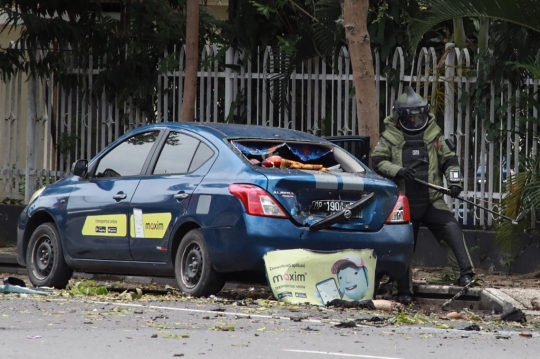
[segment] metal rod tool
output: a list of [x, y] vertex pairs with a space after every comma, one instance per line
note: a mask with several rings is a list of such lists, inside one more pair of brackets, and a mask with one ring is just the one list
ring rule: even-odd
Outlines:
[[[460, 196], [457, 196], [453, 198], [466, 202], [472, 205], [480, 208], [488, 212], [498, 216], [504, 219], [511, 221], [512, 224], [516, 225], [523, 220], [528, 212], [528, 210], [522, 212], [514, 219], [505, 215], [482, 206], [470, 200], [464, 198]], [[421, 180], [417, 178], [413, 178], [415, 182], [422, 184], [439, 192], [448, 195], [451, 193], [450, 189], [429, 183], [425, 181]]]

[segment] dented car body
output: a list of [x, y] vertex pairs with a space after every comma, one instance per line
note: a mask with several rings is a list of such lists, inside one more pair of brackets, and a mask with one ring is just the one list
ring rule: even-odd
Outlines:
[[72, 175], [36, 192], [20, 217], [18, 228], [18, 262], [27, 267], [30, 280], [35, 286], [64, 287], [74, 271], [132, 275], [175, 276], [181, 290], [195, 296], [215, 294], [223, 287], [226, 273], [264, 269], [263, 257], [268, 251], [299, 248], [321, 251], [334, 251], [348, 249], [373, 249], [377, 257], [377, 276], [397, 277], [404, 274], [413, 252], [413, 237], [407, 200], [399, 192], [394, 183], [375, 174], [348, 152], [326, 140], [298, 131], [257, 126], [208, 123], [160, 123], [134, 129], [109, 145], [90, 161], [80, 160], [74, 164]]

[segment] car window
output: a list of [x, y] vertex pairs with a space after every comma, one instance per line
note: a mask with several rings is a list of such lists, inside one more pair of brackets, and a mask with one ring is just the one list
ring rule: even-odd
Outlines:
[[131, 176], [140, 174], [146, 159], [159, 134], [159, 131], [151, 131], [136, 135], [125, 140], [118, 145], [101, 158], [95, 172], [97, 177], [114, 177]]
[[327, 171], [341, 171], [353, 173], [365, 172], [365, 168], [353, 157], [339, 147], [324, 143], [266, 140], [260, 139], [258, 140], [250, 139], [244, 140], [234, 140], [230, 142], [255, 166], [290, 168]]
[[189, 172], [192, 172], [196, 170], [200, 167], [208, 160], [213, 156], [214, 152], [211, 148], [204, 143], [200, 142], [192, 162], [189, 169]]
[[205, 144], [193, 137], [177, 132], [171, 132], [168, 137], [164, 146], [160, 154], [153, 172], [153, 174], [174, 174], [187, 173], [195, 170], [198, 168], [213, 155], [213, 151]]

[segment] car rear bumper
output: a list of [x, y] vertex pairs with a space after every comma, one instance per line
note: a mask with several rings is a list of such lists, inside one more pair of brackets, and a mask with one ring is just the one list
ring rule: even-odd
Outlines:
[[310, 232], [308, 227], [298, 227], [288, 220], [248, 216], [245, 227], [211, 228], [201, 229], [207, 242], [212, 262], [216, 270], [222, 272], [229, 272], [249, 270], [264, 270], [263, 255], [270, 251], [301, 248], [310, 250], [327, 252], [351, 249], [373, 249], [377, 257], [376, 271], [378, 275], [385, 274], [392, 277], [402, 276], [406, 271], [408, 265], [412, 258], [414, 247], [412, 224], [396, 224], [383, 226], [379, 231], [371, 232], [341, 231], [329, 229], [314, 232]]

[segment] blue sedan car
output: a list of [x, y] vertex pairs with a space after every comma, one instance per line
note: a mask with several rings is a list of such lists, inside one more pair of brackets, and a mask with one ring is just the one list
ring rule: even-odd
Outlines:
[[75, 161], [70, 176], [37, 191], [18, 219], [18, 263], [26, 267], [32, 285], [62, 288], [68, 284], [73, 271], [130, 275], [174, 276], [181, 290], [193, 296], [206, 296], [221, 291], [228, 274], [255, 270], [264, 271], [263, 254], [275, 250], [301, 248], [320, 251], [334, 251], [348, 249], [373, 249], [377, 257], [376, 276], [400, 277], [405, 272], [413, 252], [413, 237], [407, 198], [399, 193], [394, 183], [375, 174], [348, 152], [331, 142], [303, 132], [258, 126], [208, 123], [174, 123], [149, 124], [131, 131], [109, 145], [93, 159]]

